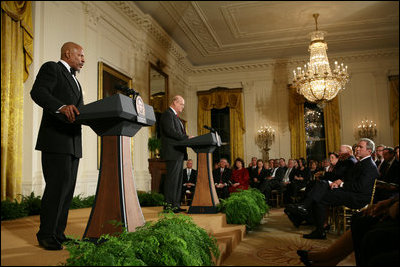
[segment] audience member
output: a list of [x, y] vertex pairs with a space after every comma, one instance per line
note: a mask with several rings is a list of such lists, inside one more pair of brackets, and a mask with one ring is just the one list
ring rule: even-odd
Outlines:
[[298, 162], [299, 162], [299, 166], [295, 171], [295, 173], [293, 179], [287, 188], [288, 194], [294, 199], [296, 199], [300, 190], [306, 187], [306, 186], [310, 180], [310, 176], [311, 176], [310, 170], [306, 167], [306, 162], [304, 158], [300, 158]]
[[394, 148], [396, 161], [399, 162], [399, 146], [397, 146]]
[[249, 175], [248, 170], [244, 167], [244, 163], [243, 159], [239, 158], [237, 158], [234, 163], [234, 168], [232, 171], [232, 173], [230, 181], [231, 181], [231, 185], [229, 188], [229, 192], [232, 193], [236, 192], [240, 189], [243, 190], [247, 190], [249, 186]]
[[386, 147], [383, 152], [383, 156], [384, 160], [381, 166], [381, 170], [379, 180], [377, 181], [375, 195], [375, 202], [388, 198], [397, 192], [399, 187], [399, 164], [397, 160], [396, 162], [394, 149], [390, 147]]
[[228, 161], [224, 158], [221, 158], [219, 163], [219, 167], [217, 169], [213, 170], [213, 175], [216, 191], [219, 199], [225, 199], [229, 197], [229, 192], [230, 180], [232, 172], [231, 171], [227, 166]]
[[265, 161], [263, 165], [265, 170], [267, 171], [267, 177], [270, 176], [271, 176], [273, 169], [269, 162], [270, 161]]
[[263, 160], [259, 159], [258, 159], [256, 163], [257, 163], [257, 167], [255, 171], [251, 171], [253, 172], [251, 176], [250, 174], [250, 185], [252, 188], [256, 188], [260, 190], [260, 186], [264, 183], [265, 183], [265, 179], [267, 176], [267, 170], [264, 169], [264, 164]]
[[385, 147], [385, 146], [381, 144], [376, 147], [376, 158], [375, 163], [378, 168], [379, 172], [380, 171], [381, 165], [382, 164], [384, 160], [383, 155], [383, 151]]
[[370, 202], [374, 180], [378, 178], [379, 174], [376, 166], [371, 157], [371, 155], [375, 148], [372, 140], [363, 137], [358, 143], [356, 154], [362, 159], [352, 169], [351, 174], [347, 177], [339, 185], [336, 183], [330, 183], [324, 180], [317, 182], [305, 200], [303, 205], [298, 205], [285, 209], [285, 212], [296, 227], [311, 213], [316, 229], [309, 234], [303, 235], [304, 238], [313, 239], [325, 239], [326, 235], [324, 229], [324, 225], [326, 213], [326, 206], [337, 206], [344, 205], [350, 208], [357, 209], [361, 208]]
[[281, 192], [282, 192], [284, 187], [283, 184], [283, 177], [287, 169], [285, 161], [286, 160], [282, 158], [280, 159], [275, 159], [274, 162], [274, 168], [272, 173], [271, 176], [268, 176], [262, 190], [265, 196], [266, 202], [270, 205], [269, 201], [272, 189], [273, 190], [277, 190]]
[[293, 159], [289, 159], [287, 168], [288, 167], [283, 178], [283, 186], [286, 187], [286, 190], [284, 190], [284, 194], [283, 198], [284, 203], [286, 204], [291, 202], [291, 197], [289, 188], [290, 186], [290, 184], [293, 180], [296, 173], [296, 169], [294, 167], [295, 163], [294, 165], [295, 160]]
[[371, 205], [363, 211], [352, 216], [351, 223], [351, 228], [344, 233], [340, 238], [327, 248], [319, 251], [309, 250], [298, 250], [297, 253], [300, 257], [300, 260], [307, 266], [335, 266], [354, 251], [357, 266], [399, 266], [399, 201], [397, 193], [396, 197], [378, 202], [377, 204]]
[[186, 163], [186, 167], [187, 166], [183, 171], [183, 176], [182, 183], [183, 181], [182, 192], [182, 199], [184, 199], [185, 195], [190, 194], [191, 196], [192, 197], [194, 193], [197, 179], [197, 170], [192, 169], [193, 164], [193, 160], [192, 159], [188, 159]]

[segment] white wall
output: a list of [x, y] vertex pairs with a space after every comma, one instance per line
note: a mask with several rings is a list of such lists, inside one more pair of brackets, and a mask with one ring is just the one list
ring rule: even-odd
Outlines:
[[[92, 1], [80, 2], [70, 1], [50, 2], [34, 1], [33, 6], [34, 46], [34, 60], [31, 66], [31, 75], [25, 84], [24, 101], [23, 194], [26, 195], [33, 191], [38, 195], [42, 194], [44, 186], [41, 168], [40, 152], [34, 150], [42, 113], [41, 108], [32, 102], [29, 93], [41, 65], [48, 60], [59, 61], [61, 45], [67, 41], [74, 41], [84, 48], [86, 63], [78, 77], [84, 92], [84, 100], [86, 104], [97, 100], [97, 63], [102, 61], [129, 76], [133, 78], [134, 88], [138, 90], [146, 102], [148, 102], [148, 74], [149, 62], [155, 63], [160, 58], [166, 65], [164, 70], [169, 76], [169, 98], [179, 93], [186, 99], [185, 108], [182, 116], [188, 123], [188, 134], [197, 136], [197, 91], [210, 89], [219, 86], [231, 88], [243, 88], [246, 132], [244, 136], [244, 161], [249, 162], [252, 156], [261, 157], [261, 152], [255, 143], [255, 134], [260, 126], [268, 123], [278, 132], [270, 152], [270, 157], [290, 157], [290, 135], [288, 121], [288, 97], [287, 84], [291, 82], [291, 75], [293, 68], [303, 65], [307, 55], [299, 59], [273, 60], [254, 62], [194, 67], [187, 61], [185, 52], [149, 17], [138, 10], [133, 2], [110, 2]], [[346, 54], [328, 55], [331, 61], [338, 59], [348, 65], [351, 77], [351, 81], [346, 90], [340, 93], [340, 102], [342, 143], [352, 144], [356, 141], [353, 131], [359, 121], [366, 117], [377, 122], [378, 130], [377, 143], [392, 145], [392, 130], [389, 123], [389, 91], [387, 79], [388, 74], [398, 74], [398, 51], [371, 51]], [[83, 125], [83, 157], [80, 162], [77, 184], [75, 194], [91, 195], [95, 193], [98, 175], [97, 164], [97, 135], [89, 128]], [[134, 172], [135, 182], [139, 190], [150, 190], [150, 175], [148, 169], [148, 155], [147, 142], [150, 130], [142, 129], [134, 138]], [[196, 159], [195, 153], [188, 148], [189, 158]]]

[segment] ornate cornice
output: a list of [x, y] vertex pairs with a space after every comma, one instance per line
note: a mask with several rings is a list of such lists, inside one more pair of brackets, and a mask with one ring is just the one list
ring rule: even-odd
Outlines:
[[149, 16], [140, 11], [132, 2], [128, 1], [110, 1], [109, 4], [116, 7], [116, 9], [124, 14], [138, 27], [144, 30], [148, 34], [163, 48], [167, 49], [167, 51], [173, 55], [177, 61], [181, 61], [182, 59], [186, 57], [186, 52], [176, 44], [170, 36]]
[[[211, 65], [198, 67], [193, 66], [187, 70], [190, 74], [218, 73], [225, 72], [252, 71], [257, 70], [263, 70], [274, 66], [281, 65], [304, 65], [305, 62], [309, 60], [306, 54], [304, 57], [291, 58], [287, 59], [279, 59], [249, 62], [226, 64]], [[344, 62], [346, 63], [355, 61], [372, 59], [381, 58], [398, 58], [398, 50], [389, 49], [387, 50], [378, 50], [357, 52], [350, 54], [338, 54], [329, 56], [330, 62], [335, 61]]]

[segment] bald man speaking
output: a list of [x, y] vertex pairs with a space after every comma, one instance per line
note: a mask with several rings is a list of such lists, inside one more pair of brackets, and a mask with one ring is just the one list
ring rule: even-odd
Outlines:
[[161, 139], [162, 148], [161, 149], [161, 158], [166, 160], [167, 174], [164, 183], [164, 194], [166, 205], [163, 209], [172, 209], [174, 213], [187, 210], [180, 208], [182, 179], [183, 171], [183, 161], [188, 159], [186, 147], [180, 146], [176, 146], [178, 142], [189, 138], [179, 117], [183, 110], [185, 103], [183, 97], [178, 95], [173, 98], [170, 107], [163, 113], [160, 119]]
[[59, 250], [63, 249], [61, 244], [68, 240], [64, 233], [67, 223], [68, 214], [75, 187], [79, 161], [82, 156], [81, 131], [81, 125], [73, 124], [75, 116], [79, 115], [78, 107], [83, 105], [82, 89], [75, 75], [81, 70], [85, 62], [83, 48], [74, 42], [66, 42], [61, 49], [61, 60], [57, 62], [45, 62], [39, 71], [31, 91], [31, 97], [43, 110], [42, 118], [35, 149], [41, 151], [42, 157], [42, 168], [44, 179], [46, 184], [41, 203], [40, 228], [37, 234], [39, 245], [48, 250]]

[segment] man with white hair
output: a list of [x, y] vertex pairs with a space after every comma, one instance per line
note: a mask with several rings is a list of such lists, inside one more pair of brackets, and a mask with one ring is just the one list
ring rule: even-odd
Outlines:
[[161, 158], [166, 160], [167, 174], [164, 183], [164, 194], [166, 205], [163, 209], [172, 209], [174, 213], [187, 210], [180, 208], [182, 189], [181, 191], [183, 176], [183, 161], [188, 159], [187, 150], [185, 146], [177, 146], [178, 143], [189, 138], [182, 123], [179, 118], [179, 116], [183, 111], [185, 102], [182, 96], [178, 95], [173, 97], [170, 107], [163, 113], [160, 119], [161, 139]]

